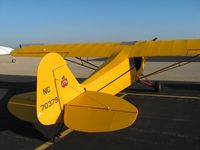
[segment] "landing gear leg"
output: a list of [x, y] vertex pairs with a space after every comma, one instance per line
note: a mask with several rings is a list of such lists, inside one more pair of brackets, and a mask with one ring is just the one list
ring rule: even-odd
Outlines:
[[156, 92], [160, 92], [162, 88], [161, 83], [162, 82], [156, 81], [154, 83], [150, 80], [137, 80], [137, 84], [138, 83], [142, 84], [148, 87], [154, 88], [155, 93]]

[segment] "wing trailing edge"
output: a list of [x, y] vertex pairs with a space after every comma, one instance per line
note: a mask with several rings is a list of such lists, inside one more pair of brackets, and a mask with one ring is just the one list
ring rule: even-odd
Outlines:
[[13, 51], [12, 51], [11, 55], [13, 56], [36, 57], [41, 57], [47, 54], [48, 53], [54, 52], [58, 53], [64, 57], [110, 57], [120, 52], [121, 51], [125, 51], [128, 55], [128, 57], [133, 57], [156, 56], [172, 56], [191, 55], [195, 55], [200, 54], [200, 39], [190, 39], [186, 40], [167, 40], [153, 41], [133, 42], [129, 43], [131, 44], [117, 43], [96, 43], [74, 44], [64, 44], [42, 45], [37, 45], [29, 46], [17, 49]]

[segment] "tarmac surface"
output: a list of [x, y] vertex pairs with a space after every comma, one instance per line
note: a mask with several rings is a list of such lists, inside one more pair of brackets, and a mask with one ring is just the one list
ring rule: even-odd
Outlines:
[[13, 96], [21, 93], [33, 91], [36, 89], [36, 80], [34, 76], [0, 75], [0, 149], [45, 149], [45, 148], [54, 150], [71, 149], [94, 149], [98, 150], [103, 149], [128, 149], [132, 150], [149, 149], [153, 150], [158, 149], [166, 150], [170, 149], [183, 150], [181, 149], [196, 150], [200, 150], [200, 144], [200, 82], [168, 81], [170, 82], [162, 81], [162, 91], [158, 93], [152, 89], [139, 85], [132, 87], [131, 86], [117, 95], [120, 96], [132, 103], [138, 108], [139, 112], [138, 118], [134, 124], [128, 128], [119, 131], [107, 133], [99, 133], [91, 134], [72, 131], [68, 129], [64, 129], [59, 140], [54, 145], [52, 142], [52, 138], [57, 132], [60, 126], [61, 125], [48, 126], [44, 126], [37, 122], [28, 122], [18, 119], [9, 112], [7, 106], [10, 99]]

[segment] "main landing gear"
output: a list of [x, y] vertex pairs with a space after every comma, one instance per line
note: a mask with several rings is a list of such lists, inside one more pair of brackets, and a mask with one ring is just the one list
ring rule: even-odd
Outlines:
[[155, 92], [161, 92], [162, 89], [161, 82], [159, 81], [152, 82], [151, 80], [139, 80], [138, 83], [145, 85], [145, 86], [153, 88]]

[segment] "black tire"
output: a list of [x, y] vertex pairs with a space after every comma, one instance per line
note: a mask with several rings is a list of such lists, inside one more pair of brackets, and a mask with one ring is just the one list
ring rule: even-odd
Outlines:
[[161, 90], [161, 83], [158, 81], [156, 81], [154, 87], [154, 91], [156, 92], [160, 92]]
[[12, 63], [15, 63], [16, 62], [16, 58], [12, 58]]
[[60, 137], [59, 136], [55, 136], [55, 138], [54, 136], [52, 141], [54, 144], [58, 142], [59, 140], [60, 142]]

